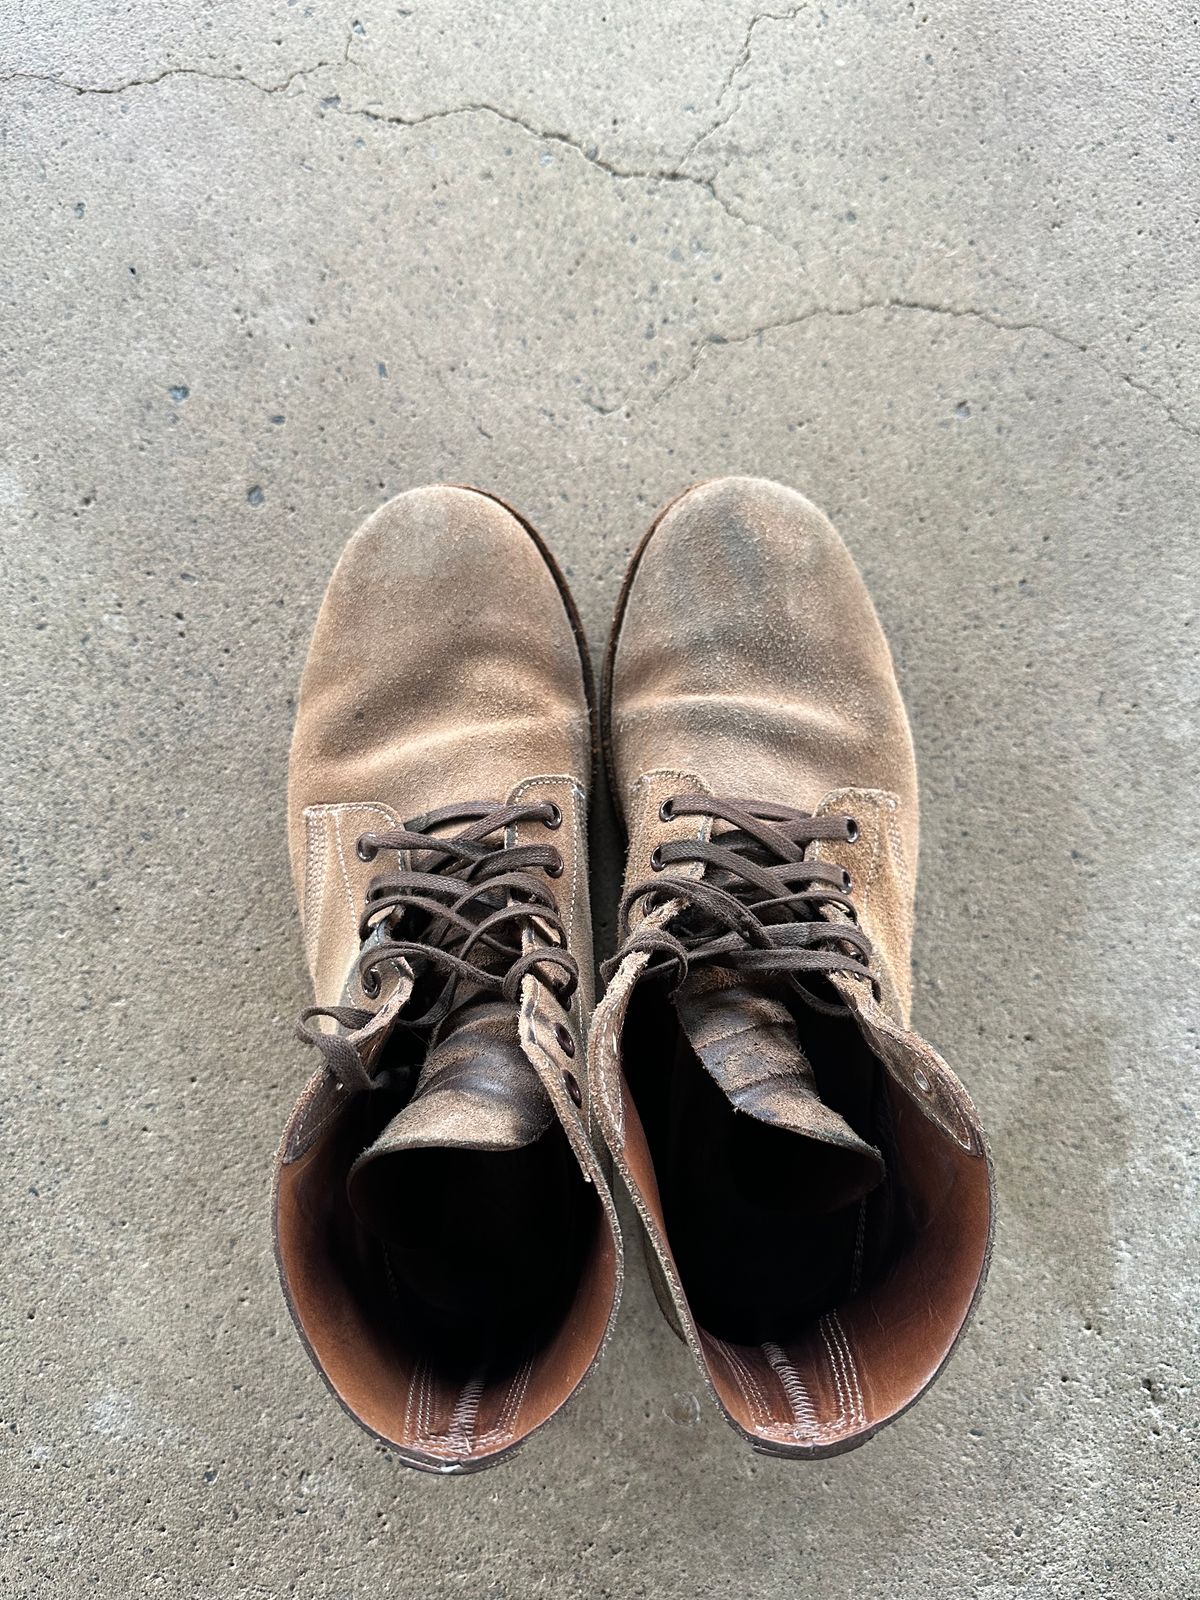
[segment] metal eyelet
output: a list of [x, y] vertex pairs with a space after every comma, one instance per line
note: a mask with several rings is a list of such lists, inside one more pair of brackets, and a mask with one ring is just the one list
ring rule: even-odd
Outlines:
[[928, 1078], [922, 1069], [918, 1067], [914, 1071], [913, 1076], [913, 1080], [917, 1088], [923, 1093], [929, 1094], [931, 1090], [931, 1086]]
[[663, 870], [665, 865], [662, 857], [660, 848], [657, 845], [652, 852], [650, 858], [650, 867], [652, 871], [659, 872]]
[[378, 854], [378, 847], [372, 840], [370, 834], [364, 834], [356, 840], [355, 850], [356, 856], [361, 862], [368, 863], [372, 862]]
[[574, 1038], [570, 1031], [564, 1023], [560, 1022], [555, 1024], [554, 1032], [557, 1043], [567, 1057], [572, 1059], [576, 1052], [576, 1048]]
[[849, 842], [856, 842], [860, 836], [860, 830], [858, 822], [853, 818], [848, 817], [846, 820], [846, 837]]
[[360, 986], [365, 997], [372, 999], [379, 997], [381, 989], [381, 982], [378, 972], [374, 969], [369, 969], [361, 975]]
[[583, 1097], [581, 1086], [574, 1074], [568, 1071], [563, 1072], [563, 1081], [570, 1099], [576, 1107], [582, 1107]]
[[667, 797], [661, 802], [658, 813], [659, 820], [664, 823], [670, 823], [674, 818], [674, 807], [672, 797]]
[[560, 852], [555, 851], [555, 858], [553, 862], [545, 867], [546, 875], [556, 879], [562, 876], [564, 869], [564, 863], [563, 858]]
[[548, 830], [556, 830], [562, 826], [563, 814], [561, 809], [555, 802], [547, 802], [548, 817], [544, 819], [543, 824]]
[[843, 891], [848, 894], [852, 892], [853, 888], [853, 881], [849, 871], [843, 869], [842, 880]]

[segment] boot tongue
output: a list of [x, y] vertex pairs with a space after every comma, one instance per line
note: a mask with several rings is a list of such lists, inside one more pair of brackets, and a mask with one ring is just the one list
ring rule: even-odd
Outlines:
[[348, 1199], [361, 1220], [371, 1227], [387, 1161], [406, 1152], [432, 1148], [490, 1152], [516, 1151], [534, 1143], [548, 1129], [554, 1114], [548, 1097], [520, 1044], [517, 1008], [505, 1002], [474, 999], [451, 1015], [429, 1052], [411, 1098], [352, 1165], [347, 1178]]
[[689, 975], [675, 993], [674, 1002], [681, 1028], [700, 1062], [737, 1110], [800, 1136], [811, 1148], [796, 1157], [796, 1198], [813, 1215], [838, 1210], [868, 1194], [884, 1177], [884, 1162], [878, 1150], [863, 1140], [843, 1117], [821, 1098], [813, 1068], [802, 1051], [792, 1013], [756, 981], [719, 967], [705, 967]]

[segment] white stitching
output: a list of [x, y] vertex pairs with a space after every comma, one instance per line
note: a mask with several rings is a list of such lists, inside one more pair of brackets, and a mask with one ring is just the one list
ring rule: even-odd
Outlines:
[[817, 1324], [827, 1351], [831, 1371], [836, 1391], [838, 1404], [838, 1413], [833, 1422], [828, 1425], [831, 1430], [838, 1430], [844, 1427], [846, 1419], [846, 1394], [844, 1390], [840, 1366], [835, 1356], [831, 1335], [827, 1330], [827, 1317], [822, 1317]]
[[857, 1401], [857, 1417], [860, 1424], [866, 1424], [865, 1403], [859, 1377], [857, 1363], [848, 1337], [843, 1326], [838, 1311], [834, 1310], [831, 1314], [832, 1321], [840, 1337]]
[[753, 1425], [757, 1428], [761, 1422], [761, 1412], [749, 1393], [740, 1371], [728, 1347], [721, 1341], [714, 1339], [713, 1343], [720, 1347], [725, 1357], [726, 1366], [743, 1401], [753, 1420]]
[[477, 1418], [487, 1370], [480, 1368], [468, 1379], [454, 1405], [448, 1427], [440, 1437], [455, 1454], [468, 1455], [472, 1447], [472, 1429]]
[[729, 1343], [723, 1340], [714, 1340], [724, 1353], [734, 1375], [737, 1386], [747, 1402], [748, 1409], [757, 1417], [756, 1428], [760, 1430], [768, 1425], [770, 1420], [770, 1409], [764, 1393], [748, 1363]]
[[324, 899], [326, 849], [324, 845], [326, 830], [324, 818], [319, 818], [310, 811], [305, 811], [306, 842], [306, 862], [304, 892], [304, 939], [306, 955], [311, 967], [315, 966], [317, 936]]
[[505, 1400], [498, 1413], [496, 1422], [492, 1427], [476, 1436], [476, 1448], [492, 1444], [512, 1436], [515, 1423], [525, 1396], [535, 1361], [531, 1355], [518, 1370], [510, 1384]]
[[341, 819], [339, 815], [332, 820], [342, 879], [346, 892], [349, 909], [352, 918], [357, 917], [357, 908], [351, 887], [344, 853], [341, 829]]
[[404, 1422], [405, 1438], [409, 1440], [414, 1440], [418, 1437], [413, 1430], [413, 1417], [414, 1399], [417, 1391], [418, 1381], [421, 1377], [423, 1366], [423, 1359], [418, 1357], [408, 1382], [408, 1388]]
[[820, 1426], [810, 1398], [797, 1369], [789, 1361], [783, 1349], [775, 1342], [764, 1342], [762, 1349], [782, 1388], [798, 1432], [816, 1432]]
[[305, 817], [320, 815], [338, 814], [349, 811], [365, 811], [380, 814], [398, 826], [400, 822], [399, 814], [391, 807], [381, 802], [342, 802], [315, 805], [304, 808]]

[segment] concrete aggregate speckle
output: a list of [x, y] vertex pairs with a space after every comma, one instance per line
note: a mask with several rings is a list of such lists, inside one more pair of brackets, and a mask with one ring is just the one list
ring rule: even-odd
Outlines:
[[[849, 0], [839, 5], [511, 4], [159, 0], [153, 7], [45, 0], [1, 39], [0, 469], [5, 1065], [0, 1087], [4, 1316], [0, 1321], [0, 1591], [7, 1595], [332, 1600], [627, 1600], [1168, 1597], [1200, 1593], [1196, 949], [1198, 280], [1197, 29], [1188, 9], [1163, 3]], [[914, 724], [924, 797], [916, 1020], [971, 1086], [992, 1137], [1001, 1203], [991, 1284], [972, 1334], [931, 1396], [862, 1451], [805, 1469], [744, 1453], [700, 1399], [686, 1355], [659, 1318], [630, 1225], [630, 1283], [615, 1348], [571, 1412], [505, 1468], [460, 1482], [408, 1475], [342, 1416], [304, 1360], [277, 1292], [267, 1227], [268, 1168], [286, 1111], [310, 1066], [291, 1036], [305, 981], [283, 836], [286, 756], [300, 668], [324, 583], [344, 539], [388, 495], [425, 480], [477, 482], [521, 507], [562, 557], [598, 651], [630, 551], [659, 505], [693, 478], [754, 471], [796, 484], [830, 512], [863, 567], [889, 633]], [[612, 936], [616, 843], [602, 821], [593, 867], [600, 954]]]

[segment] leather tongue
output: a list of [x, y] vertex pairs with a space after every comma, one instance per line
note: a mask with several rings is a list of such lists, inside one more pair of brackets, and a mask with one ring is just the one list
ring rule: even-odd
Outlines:
[[803, 1052], [791, 1011], [752, 979], [744, 980], [728, 969], [708, 967], [689, 975], [674, 995], [674, 1003], [682, 1030], [699, 1060], [736, 1109], [760, 1121], [789, 1131], [809, 1142], [809, 1150], [797, 1153], [795, 1198], [812, 1214], [831, 1212], [857, 1201], [876, 1187], [886, 1174], [881, 1152], [861, 1138], [847, 1120], [821, 1098], [813, 1068]]
[[506, 1003], [474, 1000], [453, 1016], [428, 1054], [411, 1098], [353, 1163], [346, 1179], [350, 1203], [363, 1223], [377, 1231], [385, 1219], [377, 1215], [381, 1202], [387, 1205], [386, 1169], [393, 1158], [414, 1150], [445, 1149], [485, 1152], [516, 1151], [534, 1143], [544, 1134], [554, 1117], [550, 1101], [520, 1045], [516, 1008]]

